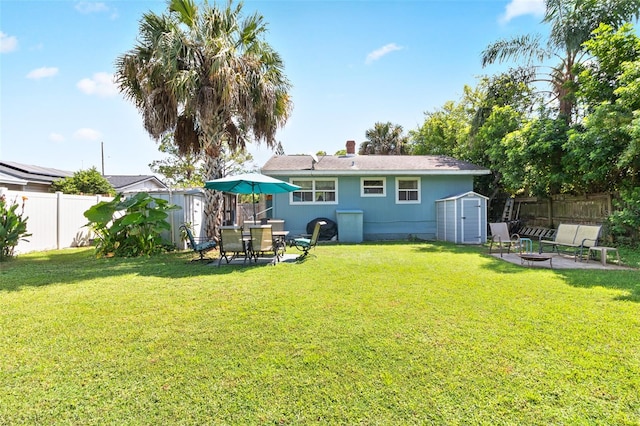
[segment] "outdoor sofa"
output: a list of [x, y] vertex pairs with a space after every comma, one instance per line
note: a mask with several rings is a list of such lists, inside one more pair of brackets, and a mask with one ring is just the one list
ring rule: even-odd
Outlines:
[[548, 238], [540, 237], [539, 242], [539, 253], [543, 253], [545, 247], [551, 246], [551, 250], [559, 254], [559, 249], [563, 248], [574, 255], [574, 260], [580, 259], [582, 261], [584, 255], [588, 255], [590, 247], [597, 246], [601, 229], [601, 225], [560, 224], [553, 238]]

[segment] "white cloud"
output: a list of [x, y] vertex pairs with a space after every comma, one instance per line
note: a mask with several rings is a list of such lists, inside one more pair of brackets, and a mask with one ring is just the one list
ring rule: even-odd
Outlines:
[[105, 12], [109, 11], [109, 7], [105, 3], [101, 2], [86, 2], [84, 1], [76, 3], [75, 8], [78, 11], [83, 14], [98, 13]]
[[367, 65], [373, 62], [394, 51], [402, 50], [404, 48], [394, 43], [390, 43], [380, 48], [375, 50], [367, 55], [365, 62]]
[[73, 136], [75, 139], [82, 140], [86, 140], [93, 141], [97, 140], [101, 137], [101, 133], [93, 129], [87, 128], [82, 128], [74, 132]]
[[58, 133], [53, 132], [49, 134], [49, 140], [53, 141], [54, 142], [61, 142], [65, 141], [65, 137], [62, 135]]
[[35, 69], [28, 73], [26, 77], [30, 79], [40, 79], [57, 75], [59, 70], [55, 67], [43, 67], [41, 68]]
[[545, 0], [511, 0], [511, 2], [506, 6], [504, 14], [500, 18], [500, 22], [504, 24], [519, 16], [527, 15], [542, 16], [544, 15], [546, 9], [545, 4]]
[[18, 45], [18, 39], [14, 36], [10, 36], [0, 31], [0, 53], [8, 53], [13, 51], [17, 49]]
[[114, 76], [105, 72], [94, 73], [93, 78], [85, 78], [79, 81], [76, 86], [84, 93], [88, 95], [96, 95], [102, 97], [114, 96], [118, 93], [118, 89], [115, 83]]

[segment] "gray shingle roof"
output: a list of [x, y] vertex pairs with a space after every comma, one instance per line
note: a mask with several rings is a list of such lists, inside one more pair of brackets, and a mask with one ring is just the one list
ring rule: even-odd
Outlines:
[[0, 161], [0, 171], [8, 175], [31, 182], [46, 183], [51, 183], [56, 180], [62, 178], [73, 176], [72, 172], [56, 169], [18, 163], [7, 161]]
[[121, 189], [125, 189], [130, 186], [143, 182], [148, 181], [155, 181], [159, 187], [162, 187], [166, 188], [166, 185], [156, 177], [152, 175], [106, 175], [105, 177], [117, 191]]
[[262, 168], [262, 173], [270, 175], [360, 175], [396, 175], [403, 174], [408, 175], [453, 174], [481, 175], [490, 173], [490, 171], [477, 165], [445, 156], [376, 155], [328, 156], [319, 157], [315, 165], [311, 155], [286, 155], [284, 156], [274, 156], [268, 160]]

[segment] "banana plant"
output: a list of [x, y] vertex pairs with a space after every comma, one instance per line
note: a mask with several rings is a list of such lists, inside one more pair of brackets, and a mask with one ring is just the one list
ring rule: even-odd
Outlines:
[[167, 220], [169, 211], [180, 209], [181, 207], [171, 204], [167, 200], [151, 197], [148, 193], [142, 192], [126, 198], [122, 194], [118, 194], [113, 200], [100, 202], [86, 211], [84, 215], [89, 221], [88, 225], [95, 233], [97, 238], [96, 252], [98, 256], [132, 257], [136, 256], [157, 254], [172, 249], [170, 242], [163, 240], [161, 233], [165, 231], [170, 231], [171, 227]]
[[13, 257], [15, 248], [19, 241], [29, 241], [25, 238], [33, 234], [27, 233], [27, 223], [28, 217], [24, 217], [24, 205], [27, 198], [23, 196], [23, 201], [20, 212], [17, 211], [19, 206], [15, 201], [10, 204], [6, 201], [6, 196], [2, 195], [0, 198], [0, 262], [1, 262]]

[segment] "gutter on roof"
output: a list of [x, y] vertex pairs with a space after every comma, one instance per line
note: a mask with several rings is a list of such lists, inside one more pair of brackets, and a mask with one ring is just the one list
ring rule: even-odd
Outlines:
[[312, 176], [397, 176], [420, 176], [463, 175], [486, 175], [492, 172], [486, 169], [474, 170], [384, 170], [305, 170], [294, 170], [286, 171], [282, 170], [272, 171], [263, 169], [262, 171], [265, 175], [274, 176], [303, 176], [307, 177]]

